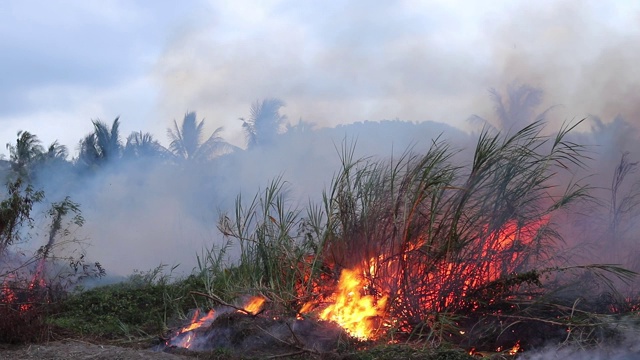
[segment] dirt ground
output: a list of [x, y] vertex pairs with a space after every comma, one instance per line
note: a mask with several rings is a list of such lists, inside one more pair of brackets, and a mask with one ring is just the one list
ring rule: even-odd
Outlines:
[[149, 350], [126, 348], [109, 345], [98, 345], [75, 340], [69, 340], [67, 341], [59, 341], [42, 344], [35, 344], [26, 346], [7, 349], [0, 349], [0, 360], [33, 360], [38, 359], [49, 360], [60, 359], [83, 360], [121, 360], [138, 359], [142, 360], [149, 359], [170, 360], [191, 359], [187, 357]]

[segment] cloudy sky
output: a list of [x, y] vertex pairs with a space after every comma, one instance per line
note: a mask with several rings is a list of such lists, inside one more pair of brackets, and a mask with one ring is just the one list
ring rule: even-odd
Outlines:
[[46, 145], [57, 139], [75, 153], [79, 139], [92, 130], [91, 119], [111, 120], [121, 115], [123, 137], [132, 131], [147, 130], [166, 145], [166, 127], [192, 109], [206, 120], [211, 130], [223, 125], [227, 140], [243, 146], [239, 118], [248, 115], [251, 102], [274, 96], [287, 102], [283, 111], [293, 123], [301, 119], [323, 126], [366, 120], [399, 119], [414, 121], [435, 120], [462, 127], [470, 114], [490, 115], [491, 106], [486, 89], [502, 89], [516, 80], [545, 89], [548, 104], [561, 104], [562, 117], [571, 119], [593, 114], [608, 118], [621, 114], [634, 123], [640, 116], [640, 68], [636, 64], [640, 56], [640, 2], [584, 0], [548, 1], [392, 1], [362, 0], [352, 1], [250, 0], [218, 1], [67, 0], [7, 0], [0, 3], [0, 143], [14, 142], [17, 130], [28, 130], [38, 135]]

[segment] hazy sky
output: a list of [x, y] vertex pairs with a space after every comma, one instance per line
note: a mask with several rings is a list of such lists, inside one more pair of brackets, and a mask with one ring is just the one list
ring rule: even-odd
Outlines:
[[563, 117], [571, 118], [594, 114], [608, 118], [620, 113], [629, 118], [640, 117], [640, 68], [636, 64], [640, 56], [640, 2], [584, 0], [550, 1], [373, 1], [317, 1], [285, 0], [257, 1], [146, 1], [120, 0], [70, 1], [7, 0], [0, 3], [0, 143], [14, 142], [17, 130], [33, 131], [47, 144], [57, 139], [75, 153], [78, 140], [92, 129], [90, 120], [98, 118], [109, 122], [121, 115], [123, 137], [136, 130], [149, 131], [166, 145], [166, 127], [192, 109], [208, 121], [210, 130], [224, 125], [226, 138], [242, 146], [239, 117], [248, 116], [251, 102], [266, 97], [277, 97], [288, 103], [283, 111], [293, 123], [301, 118], [325, 127], [355, 121], [399, 118], [412, 121], [435, 120], [461, 126], [472, 112], [488, 116], [491, 108], [486, 89], [520, 81], [544, 88], [549, 104], [562, 104]]

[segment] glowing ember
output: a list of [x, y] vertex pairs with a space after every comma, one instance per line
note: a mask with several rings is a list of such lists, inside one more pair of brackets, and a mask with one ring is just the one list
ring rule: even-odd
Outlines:
[[334, 295], [335, 299], [334, 303], [325, 308], [319, 315], [321, 319], [335, 322], [347, 331], [350, 335], [360, 339], [367, 339], [372, 338], [377, 329], [374, 318], [383, 316], [387, 298], [386, 296], [377, 299], [370, 295], [362, 296], [361, 292], [365, 287], [365, 280], [358, 274], [362, 271], [346, 269], [342, 271], [337, 290]]
[[46, 284], [39, 271], [37, 272], [27, 286], [26, 281], [22, 281], [17, 279], [15, 274], [8, 274], [0, 287], [0, 303], [13, 305], [15, 309], [19, 310], [21, 312], [25, 312], [34, 308], [34, 302], [48, 302], [49, 300], [45, 293], [41, 290], [45, 289]]
[[4, 303], [12, 303], [16, 301], [16, 296], [12, 289], [10, 288], [9, 283], [7, 279], [3, 282], [2, 288], [0, 290], [0, 297]]
[[520, 343], [518, 340], [515, 345], [508, 351], [509, 355], [515, 355], [519, 352], [520, 348]]

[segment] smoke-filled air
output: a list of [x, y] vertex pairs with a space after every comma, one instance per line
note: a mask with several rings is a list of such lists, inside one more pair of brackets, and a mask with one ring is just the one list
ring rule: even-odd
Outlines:
[[54, 342], [67, 338], [103, 343], [127, 339], [157, 355], [211, 358], [450, 359], [640, 358], [640, 281], [640, 97], [640, 6], [635, 2], [568, 1], [404, 1], [302, 2], [197, 1], [187, 4], [106, 1], [98, 4], [24, 2], [0, 4], [2, 67], [7, 71], [0, 86], [0, 137], [7, 146], [0, 158], [0, 316], [0, 343], [25, 344]]

